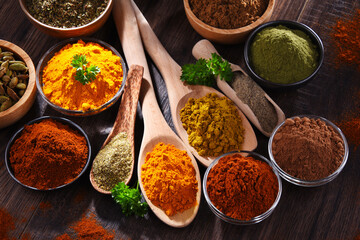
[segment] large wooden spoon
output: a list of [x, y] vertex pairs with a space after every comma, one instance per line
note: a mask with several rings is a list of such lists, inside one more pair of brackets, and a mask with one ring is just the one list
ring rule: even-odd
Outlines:
[[[138, 64], [144, 66], [144, 76], [140, 96], [140, 100], [144, 123], [144, 133], [140, 150], [137, 170], [140, 187], [145, 199], [156, 216], [165, 223], [174, 227], [184, 227], [191, 223], [198, 211], [201, 197], [201, 179], [197, 163], [190, 151], [182, 141], [171, 129], [164, 118], [158, 105], [152, 83], [139, 31], [133, 9], [129, 0], [114, 0], [113, 13], [114, 19], [126, 58], [128, 63], [133, 64]], [[196, 178], [198, 182], [198, 191], [196, 197], [197, 205], [181, 213], [176, 214], [170, 217], [161, 209], [153, 204], [148, 198], [142, 184], [141, 177], [141, 166], [144, 165], [146, 154], [151, 151], [159, 141], [167, 144], [172, 144], [177, 148], [181, 150], [186, 150], [191, 159], [193, 165], [196, 172]]]
[[[176, 130], [178, 134], [194, 155], [203, 165], [208, 166], [217, 157], [209, 157], [200, 156], [194, 148], [188, 143], [188, 135], [182, 124], [180, 117], [180, 110], [183, 108], [190, 98], [200, 98], [209, 93], [215, 93], [220, 96], [224, 96], [223, 94], [210, 87], [199, 85], [189, 85], [185, 84], [180, 80], [181, 72], [181, 68], [171, 57], [167, 52], [158, 39], [145, 18], [133, 1], [132, 2], [142, 39], [146, 49], [160, 71], [166, 84], [172, 117]], [[251, 151], [257, 147], [257, 140], [254, 132], [250, 124], [242, 112], [238, 108], [242, 123], [245, 129], [244, 142], [242, 146], [242, 150], [247, 150]]]
[[[258, 119], [251, 108], [241, 100], [239, 99], [234, 90], [229, 84], [222, 80], [218, 76], [217, 81], [218, 87], [223, 91], [225, 95], [231, 99], [242, 111], [247, 117], [264, 135], [269, 137], [273, 131], [265, 131], [262, 127]], [[208, 59], [206, 58], [211, 58], [211, 53], [218, 53], [212, 44], [207, 40], [201, 40], [195, 44], [192, 51], [193, 55], [196, 59], [203, 58]], [[277, 115], [277, 121], [276, 126], [285, 120], [285, 114], [275, 102], [267, 95], [265, 91], [263, 91], [263, 95], [271, 104], [274, 108]], [[240, 66], [230, 63], [233, 72], [240, 71], [245, 77], [249, 77], [244, 70]]]
[[[101, 149], [105, 147], [111, 140], [116, 135], [121, 132], [126, 132], [128, 141], [131, 145], [131, 149], [132, 157], [130, 174], [124, 182], [128, 184], [132, 176], [133, 171], [134, 167], [134, 159], [135, 155], [134, 146], [134, 129], [135, 125], [136, 111], [139, 95], [143, 73], [143, 67], [138, 65], [131, 65], [128, 73], [124, 89], [123, 95], [121, 101], [116, 119], [113, 127], [107, 138], [104, 143]], [[98, 192], [106, 194], [111, 194], [111, 192], [100, 188], [94, 179], [93, 168], [92, 166], [90, 173], [90, 181], [92, 185]]]

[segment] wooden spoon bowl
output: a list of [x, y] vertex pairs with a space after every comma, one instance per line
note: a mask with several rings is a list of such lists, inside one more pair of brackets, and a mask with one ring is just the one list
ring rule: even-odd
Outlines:
[[[193, 220], [198, 212], [201, 196], [201, 180], [197, 162], [187, 147], [175, 133], [171, 129], [165, 120], [157, 103], [156, 97], [152, 83], [139, 31], [137, 27], [136, 18], [130, 0], [119, 0], [114, 1], [113, 14], [116, 25], [126, 59], [129, 64], [136, 64], [144, 66], [144, 75], [140, 95], [140, 100], [144, 122], [144, 133], [138, 159], [137, 171], [140, 188], [143, 194], [145, 199], [156, 216], [162, 221], [172, 227], [184, 227], [190, 224]], [[146, 153], [152, 151], [155, 145], [160, 142], [173, 145], [180, 150], [186, 150], [191, 160], [195, 170], [198, 184], [198, 190], [196, 196], [197, 204], [191, 208], [181, 213], [178, 213], [170, 217], [161, 209], [152, 203], [147, 196], [141, 180], [141, 168], [145, 161]]]

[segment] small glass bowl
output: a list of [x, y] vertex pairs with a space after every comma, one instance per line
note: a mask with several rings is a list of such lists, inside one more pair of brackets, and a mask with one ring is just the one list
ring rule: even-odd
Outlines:
[[289, 174], [282, 169], [277, 163], [273, 155], [272, 150], [272, 144], [274, 137], [279, 129], [281, 128], [284, 123], [285, 123], [286, 119], [282, 123], [275, 128], [270, 137], [268, 144], [268, 150], [271, 161], [282, 178], [287, 181], [291, 183], [299, 186], [308, 187], [315, 187], [323, 185], [335, 179], [338, 175], [343, 169], [347, 161], [349, 152], [348, 144], [344, 134], [342, 132], [337, 126], [328, 120], [322, 117], [313, 115], [299, 115], [294, 117], [286, 118], [288, 119], [293, 119], [297, 117], [301, 118], [306, 117], [310, 119], [319, 119], [323, 121], [328, 125], [332, 127], [341, 137], [344, 143], [344, 155], [341, 164], [338, 169], [328, 176], [324, 178], [316, 180], [303, 180], [295, 177]]
[[[264, 220], [269, 217], [279, 203], [282, 192], [282, 184], [281, 179], [277, 171], [269, 160], [263, 156], [257, 153], [250, 151], [243, 151], [245, 150], [239, 152], [235, 151], [223, 154], [217, 158], [210, 164], [205, 173], [203, 179], [202, 186], [204, 191], [204, 195], [209, 207], [214, 214], [222, 220], [229, 223], [237, 225], [249, 225], [258, 223]], [[265, 162], [269, 165], [276, 176], [278, 181], [278, 191], [277, 196], [274, 202], [270, 208], [265, 212], [249, 220], [241, 220], [230, 217], [226, 215], [216, 208], [211, 201], [207, 192], [207, 178], [210, 171], [218, 162], [222, 158], [228, 155], [239, 154], [239, 153], [244, 156], [249, 157]]]
[[6, 167], [11, 177], [17, 182], [21, 185], [25, 187], [33, 190], [42, 191], [47, 191], [59, 189], [67, 186], [73, 183], [81, 177], [87, 169], [90, 164], [91, 154], [91, 145], [89, 139], [87, 135], [81, 127], [73, 122], [65, 118], [59, 117], [45, 116], [34, 119], [26, 124], [26, 125], [30, 125], [36, 123], [38, 123], [46, 119], [52, 119], [56, 121], [60, 122], [70, 127], [78, 132], [83, 136], [85, 137], [87, 146], [88, 148], [88, 155], [86, 163], [79, 175], [71, 182], [62, 185], [54, 188], [46, 189], [45, 190], [26, 185], [18, 180], [15, 176], [10, 162], [10, 149], [12, 145], [15, 141], [17, 139], [21, 136], [22, 131], [24, 130], [24, 126], [17, 131], [11, 138], [8, 143], [5, 152], [5, 161]]
[[[318, 72], [321, 67], [323, 63], [324, 55], [324, 47], [322, 41], [318, 35], [308, 26], [302, 23], [294, 21], [284, 20], [278, 20], [269, 22], [263, 24], [254, 30], [249, 36], [244, 46], [244, 58], [246, 66], [249, 71], [249, 73], [254, 80], [260, 85], [264, 87], [273, 89], [288, 88], [296, 88], [301, 86], [308, 82], [309, 80], [313, 79]], [[311, 75], [302, 80], [292, 83], [286, 84], [276, 83], [263, 78], [259, 75], [255, 71], [252, 66], [250, 55], [250, 48], [253, 40], [259, 32], [268, 27], [275, 27], [280, 25], [290, 28], [288, 29], [300, 30], [306, 34], [311, 40], [313, 44], [317, 47], [318, 53], [318, 66]]]
[[[124, 59], [117, 50], [110, 45], [100, 40], [91, 38], [71, 38], [72, 39], [65, 40], [57, 44], [51, 48], [43, 55], [38, 64], [36, 70], [36, 84], [38, 91], [44, 100], [53, 108], [57, 111], [63, 114], [71, 116], [88, 116], [92, 115], [97, 114], [105, 110], [114, 104], [120, 97], [124, 89], [127, 73], [127, 68]], [[50, 59], [62, 48], [66, 45], [78, 42], [81, 39], [86, 43], [91, 42], [97, 43], [106, 49], [110, 50], [116, 55], [120, 57], [123, 73], [123, 80], [120, 87], [118, 91], [109, 101], [105, 103], [101, 106], [97, 108], [86, 111], [71, 110], [63, 108], [50, 101], [45, 95], [42, 88], [43, 87], [42, 78], [42, 73], [44, 68], [47, 64]]]

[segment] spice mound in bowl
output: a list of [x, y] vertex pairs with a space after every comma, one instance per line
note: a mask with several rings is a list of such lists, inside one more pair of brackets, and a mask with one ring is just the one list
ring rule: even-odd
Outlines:
[[28, 112], [34, 102], [36, 95], [35, 68], [31, 59], [25, 51], [18, 46], [10, 42], [0, 39], [0, 128], [6, 127], [17, 121]]
[[116, 102], [123, 91], [126, 73], [126, 66], [124, 60], [114, 48], [107, 44], [99, 40], [93, 39], [70, 39], [57, 44], [44, 54], [37, 67], [36, 74], [37, 87], [40, 93], [47, 103], [58, 111], [68, 115], [83, 116], [96, 114], [106, 109]]
[[193, 28], [203, 37], [215, 42], [225, 44], [235, 44], [243, 41], [250, 32], [261, 24], [270, 20], [275, 4], [275, 0], [233, 0], [229, 1], [217, 0], [184, 0], [184, 6], [186, 15]]
[[287, 119], [275, 129], [270, 138], [268, 147], [270, 158], [282, 177], [289, 182], [301, 186], [310, 187], [323, 185], [331, 181], [341, 172], [347, 161], [348, 155], [348, 145], [345, 137], [339, 128], [325, 118], [309, 115], [291, 117]]
[[62, 0], [58, 1], [48, 0], [19, 0], [21, 8], [33, 25], [45, 33], [58, 38], [65, 38], [85, 36], [91, 35], [104, 25], [111, 13], [113, 2], [112, 0], [80, 0], [76, 1]]
[[45, 116], [47, 117], [41, 117], [30, 122], [22, 128], [12, 137], [7, 146], [5, 155], [6, 157], [6, 166], [12, 178], [22, 185], [31, 189], [38, 190], [51, 190], [61, 188], [70, 184], [80, 177], [85, 171], [89, 164], [91, 153], [91, 149], [89, 140], [85, 132], [76, 124], [64, 118]]
[[244, 50], [245, 63], [249, 70], [251, 76], [260, 84], [265, 87], [274, 88], [299, 86], [313, 78], [320, 68], [322, 64], [324, 51], [322, 42], [318, 35], [311, 29], [302, 23], [280, 20], [264, 24], [258, 28], [251, 34], [246, 42]]
[[258, 223], [267, 218], [273, 211], [277, 205], [280, 199], [282, 191], [282, 186], [280, 177], [270, 161], [264, 157], [256, 153], [247, 151], [233, 152], [224, 154], [215, 160], [206, 170], [203, 181], [204, 196], [210, 208], [215, 215], [224, 221], [234, 224], [243, 225], [248, 225]]

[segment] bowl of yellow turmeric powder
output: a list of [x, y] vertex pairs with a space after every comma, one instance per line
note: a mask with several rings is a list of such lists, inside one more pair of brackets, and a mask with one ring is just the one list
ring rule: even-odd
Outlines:
[[99, 113], [110, 107], [118, 100], [122, 93], [125, 85], [127, 68], [124, 59], [116, 49], [103, 41], [91, 38], [85, 38], [79, 39], [73, 38], [61, 42], [52, 47], [45, 53], [39, 62], [36, 71], [36, 80], [37, 88], [44, 100], [52, 107], [56, 110], [64, 114], [74, 116], [86, 116]]

